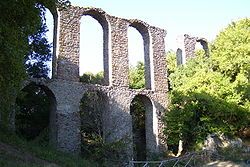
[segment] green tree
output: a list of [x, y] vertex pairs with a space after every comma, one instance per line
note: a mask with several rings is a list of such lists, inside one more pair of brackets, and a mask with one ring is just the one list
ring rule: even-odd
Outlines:
[[[18, 135], [28, 140], [32, 140], [36, 138], [45, 128], [48, 128], [49, 122], [50, 109], [51, 109], [52, 102], [50, 98], [41, 87], [32, 84], [30, 85], [25, 87], [17, 98], [16, 102], [18, 107], [16, 111], [16, 122], [15, 120], [16, 127], [16, 131]], [[46, 133], [46, 134], [48, 138], [48, 133]]]
[[238, 101], [238, 104], [242, 105], [245, 107], [249, 108], [250, 104], [249, 102], [250, 96], [250, 37], [250, 18], [246, 18], [236, 22], [232, 22], [227, 28], [218, 35], [216, 39], [213, 43], [211, 48], [213, 63], [213, 69], [220, 72], [225, 76], [229, 77], [231, 83], [234, 88], [235, 92], [241, 97]]
[[178, 66], [170, 76], [171, 92], [170, 91], [171, 96], [170, 111], [166, 113], [165, 122], [166, 126], [165, 133], [168, 137], [168, 142], [171, 148], [175, 150], [179, 140], [184, 141], [185, 150], [193, 148], [201, 143], [209, 133], [223, 133], [230, 136], [234, 136], [238, 134], [239, 130], [248, 126], [250, 121], [249, 114], [250, 110], [249, 106], [249, 69], [249, 42], [250, 36], [249, 31], [249, 19], [244, 19], [231, 24], [223, 31], [219, 34], [214, 42], [211, 46], [211, 57], [207, 58], [200, 52], [197, 53], [197, 57], [188, 61], [185, 65]]
[[134, 67], [130, 67], [129, 76], [129, 87], [133, 89], [140, 89], [145, 87], [145, 83], [144, 70], [144, 66], [143, 62], [138, 62], [136, 66]]
[[[51, 100], [42, 88], [38, 86], [32, 84], [27, 86], [20, 92], [18, 94], [16, 101], [15, 124], [15, 128], [18, 135], [29, 140], [34, 139], [41, 134], [46, 138], [46, 142], [48, 142], [48, 132], [44, 129], [48, 129], [49, 121], [50, 106]], [[51, 44], [47, 41], [46, 33], [48, 29], [46, 25], [45, 10], [45, 6], [41, 4], [37, 4], [37, 6], [40, 10], [41, 25], [37, 31], [33, 34], [28, 36], [29, 44], [29, 49], [28, 54], [24, 57], [26, 73], [33, 78], [49, 78], [49, 72], [48, 61], [51, 61], [52, 54], [51, 51]]]
[[244, 74], [247, 78], [248, 76], [248, 81], [249, 83], [250, 63], [250, 58], [249, 60], [250, 52], [250, 29], [249, 31], [250, 23], [250, 19], [246, 18], [238, 21], [237, 22], [233, 22], [218, 35], [216, 39], [213, 43], [211, 49], [212, 55], [214, 62], [214, 68], [218, 71], [219, 71], [226, 76], [230, 77], [231, 81], [235, 81], [238, 74]]
[[[52, 55], [51, 48], [51, 44], [49, 44], [48, 40], [45, 33], [48, 31], [45, 20], [45, 16], [43, 13], [42, 20], [42, 25], [35, 34], [30, 35], [29, 38], [29, 51], [27, 55], [25, 57], [25, 67], [27, 72], [30, 77], [39, 78], [43, 77], [44, 78], [48, 78], [49, 72], [50, 70], [47, 63], [51, 61]], [[43, 12], [45, 12], [45, 8], [42, 8]]]
[[172, 50], [171, 50], [169, 51], [168, 51], [166, 55], [167, 63], [167, 67], [168, 75], [172, 74], [175, 70], [177, 67], [176, 53]]
[[[38, 34], [42, 30], [43, 24], [44, 12], [44, 8], [43, 4], [51, 8], [55, 8], [57, 4], [63, 6], [68, 4], [68, 0], [40, 0], [42, 1], [35, 0], [23, 1], [10, 0], [6, 1], [0, 1], [0, 15], [1, 13], [0, 22], [0, 85], [0, 104], [1, 122], [3, 126], [7, 124], [10, 111], [12, 110], [15, 102], [15, 98], [20, 86], [20, 84], [25, 78], [26, 74], [24, 64], [25, 59], [26, 55], [32, 55], [34, 50], [34, 42], [37, 38], [31, 35]], [[28, 40], [30, 36], [31, 41]], [[31, 42], [31, 45], [28, 43]]]
[[87, 72], [83, 74], [80, 78], [80, 82], [91, 84], [98, 84], [102, 85], [103, 84], [104, 76], [102, 71], [100, 72], [99, 72], [96, 74], [90, 73], [92, 72]]

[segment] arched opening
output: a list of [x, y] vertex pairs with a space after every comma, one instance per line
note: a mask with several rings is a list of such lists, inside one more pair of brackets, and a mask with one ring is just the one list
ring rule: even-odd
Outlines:
[[182, 49], [178, 48], [176, 52], [176, 56], [177, 66], [184, 64], [183, 60], [183, 56]]
[[104, 85], [109, 85], [109, 69], [108, 38], [108, 23], [105, 18], [105, 17], [98, 13], [97, 11], [93, 10], [94, 11], [89, 11], [83, 15], [81, 19], [80, 34], [80, 52], [79, 69], [80, 81], [87, 83], [97, 84]]
[[42, 23], [38, 30], [35, 34], [29, 36], [29, 46], [30, 50], [28, 54], [25, 57], [25, 62], [26, 70], [30, 77], [37, 78], [51, 78], [52, 76], [52, 58], [54, 62], [53, 49], [54, 27], [54, 21], [53, 16], [49, 9], [45, 8], [44, 9], [43, 13], [46, 13], [43, 15], [41, 15]]
[[153, 106], [150, 99], [147, 96], [143, 95], [136, 95], [132, 101], [130, 107], [130, 113], [132, 117], [132, 122], [133, 142], [133, 155], [135, 160], [146, 160], [148, 155], [147, 152], [150, 151], [150, 146], [155, 138], [153, 131]]
[[101, 150], [104, 142], [103, 135], [103, 115], [107, 109], [107, 98], [102, 92], [96, 91], [92, 91], [94, 92], [86, 92], [83, 96], [80, 103], [80, 107], [81, 127], [81, 139], [82, 143], [81, 146], [81, 151], [83, 155], [91, 158], [98, 158], [96, 157], [90, 157], [94, 155], [98, 156], [100, 156], [94, 153], [97, 149]]
[[196, 57], [205, 57], [205, 51], [202, 46], [200, 42], [196, 42], [195, 44], [194, 57], [193, 55], [194, 59]]
[[128, 30], [128, 46], [129, 64], [129, 87], [135, 89], [145, 88], [145, 83], [144, 64], [145, 66], [144, 59], [143, 44], [143, 40], [141, 35], [135, 28], [131, 27], [129, 27]]
[[46, 8], [45, 19], [46, 17], [46, 24], [48, 31], [46, 32], [46, 36], [50, 45], [51, 45], [51, 50], [52, 56], [50, 60], [46, 62], [47, 65], [49, 70], [48, 75], [49, 78], [53, 78], [51, 77], [55, 75], [56, 54], [56, 37], [57, 29], [56, 31], [57, 17], [57, 13], [52, 14], [49, 9]]
[[151, 70], [150, 65], [151, 67], [150, 58], [150, 54], [149, 45], [150, 41], [149, 34], [148, 30], [146, 26], [139, 22], [133, 22], [128, 29], [128, 44], [129, 64], [129, 87], [131, 88], [138, 89], [142, 88], [151, 89]]
[[16, 132], [19, 136], [28, 140], [42, 140], [38, 142], [41, 142], [47, 145], [49, 141], [53, 140], [53, 136], [56, 132], [55, 126], [56, 112], [56, 100], [54, 95], [51, 90], [49, 90], [46, 86], [38, 85], [34, 84], [36, 83], [31, 83], [22, 89], [16, 100], [15, 126]]
[[209, 57], [209, 51], [208, 44], [206, 40], [207, 39], [201, 38], [196, 40], [198, 41], [197, 42], [195, 47], [196, 51], [198, 49], [203, 51], [199, 51], [202, 52], [204, 53], [202, 54], [206, 57]]

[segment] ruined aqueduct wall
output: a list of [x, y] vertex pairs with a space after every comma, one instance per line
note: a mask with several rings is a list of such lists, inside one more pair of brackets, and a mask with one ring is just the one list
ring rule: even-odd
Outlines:
[[109, 15], [100, 9], [96, 8], [90, 8], [70, 7], [69, 9], [61, 11], [60, 16], [59, 39], [58, 47], [59, 47], [57, 63], [58, 66], [56, 74], [57, 78], [75, 81], [79, 81], [79, 75], [80, 35], [80, 20], [83, 15], [89, 15], [96, 19], [101, 25], [103, 29], [104, 53], [104, 67], [105, 85], [128, 87], [128, 73], [129, 69], [128, 50], [128, 40], [127, 31], [129, 26], [136, 28], [142, 35], [144, 42], [144, 59], [146, 70], [146, 88], [154, 90], [167, 90], [167, 82], [166, 78], [167, 76], [166, 72], [164, 39], [166, 34], [165, 30], [152, 26], [151, 26], [144, 22], [139, 20], [129, 20]]
[[178, 48], [176, 52], [177, 61], [177, 65], [184, 64], [190, 59], [195, 57], [196, 44], [199, 43], [200, 43], [205, 53], [205, 56], [208, 57], [209, 57], [209, 52], [208, 43], [206, 39], [205, 38], [195, 37], [191, 36], [187, 34], [185, 34], [177, 39]]
[[[150, 100], [146, 103], [151, 103], [151, 110], [145, 113], [146, 117], [146, 148], [151, 152], [158, 152], [166, 147], [163, 141], [161, 117], [167, 107], [167, 92], [168, 88], [166, 68], [165, 46], [164, 41], [166, 31], [157, 27], [151, 26], [144, 22], [139, 20], [129, 20], [109, 15], [101, 9], [93, 8], [83, 8], [71, 6], [67, 9], [60, 11], [58, 15], [57, 27], [54, 29], [58, 34], [54, 36], [54, 45], [57, 45], [55, 50], [57, 56], [53, 58], [53, 74], [52, 79], [48, 80], [38, 79], [32, 79], [24, 84], [24, 86], [32, 82], [38, 85], [46, 87], [51, 91], [55, 100], [55, 107], [51, 114], [50, 122], [51, 130], [51, 141], [56, 145], [58, 149], [69, 152], [80, 152], [80, 117], [79, 115], [80, 101], [85, 93], [91, 91], [101, 91], [107, 98], [107, 106], [104, 110], [103, 119], [103, 128], [105, 141], [110, 142], [122, 139], [129, 139], [126, 141], [132, 141], [132, 118], [130, 112], [130, 108], [132, 101], [136, 95], [142, 95]], [[80, 32], [80, 20], [83, 15], [90, 15], [100, 23], [103, 29], [103, 55], [105, 86], [99, 85], [84, 84], [79, 82]], [[129, 25], [135, 28], [141, 33], [144, 43], [144, 54], [145, 72], [146, 88], [142, 90], [137, 90], [129, 89], [129, 85], [128, 76], [129, 72], [128, 49], [128, 39], [127, 32]], [[128, 152], [127, 150], [128, 159], [131, 159], [133, 152], [132, 144], [128, 142]]]

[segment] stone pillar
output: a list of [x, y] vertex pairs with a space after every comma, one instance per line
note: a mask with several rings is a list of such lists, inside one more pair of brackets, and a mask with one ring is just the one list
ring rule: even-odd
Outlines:
[[183, 62], [182, 51], [179, 47], [176, 52], [177, 66], [184, 64]]
[[142, 97], [142, 98], [144, 105], [145, 109], [146, 107], [145, 116], [145, 124], [146, 136], [146, 140], [147, 158], [149, 158], [150, 160], [152, 153], [157, 153], [159, 152], [158, 145], [158, 141], [157, 143], [158, 137], [158, 119], [155, 112], [156, 112], [156, 110], [155, 105], [154, 105], [152, 100], [145, 96]]
[[53, 134], [51, 136], [53, 137], [52, 142], [56, 144], [56, 147], [60, 150], [65, 152], [78, 153], [80, 152], [81, 137], [80, 134], [80, 124], [81, 126], [79, 111], [80, 100], [84, 91], [80, 85], [80, 84], [72, 82], [66, 82], [62, 80], [58, 80], [57, 82], [53, 82], [52, 84], [52, 88], [55, 93], [56, 101], [56, 110], [55, 114], [51, 114], [51, 121], [55, 122], [51, 125]]
[[70, 7], [61, 11], [60, 12], [60, 21], [59, 46], [59, 50], [57, 64], [58, 65], [57, 70], [57, 78], [67, 80], [78, 81], [79, 79], [79, 57], [80, 53], [79, 52], [80, 48], [79, 43], [80, 45], [80, 16], [77, 11], [77, 7]]
[[155, 109], [154, 114], [155, 121], [154, 125], [157, 124], [157, 128], [155, 125], [153, 130], [158, 132], [155, 134], [159, 134], [155, 137], [157, 137], [157, 147], [159, 152], [164, 152], [168, 149], [167, 144], [167, 139], [163, 132], [164, 128], [164, 120], [163, 122], [164, 115], [168, 106], [168, 97], [167, 92], [158, 92], [153, 94], [153, 101]]
[[53, 20], [54, 24], [53, 31], [53, 48], [52, 63], [52, 78], [56, 77], [57, 73], [57, 60], [58, 46], [57, 48], [58, 44], [58, 38], [59, 20], [58, 11], [56, 10], [52, 12], [53, 14]]
[[111, 85], [115, 86], [128, 87], [129, 83], [128, 79], [129, 69], [128, 50], [128, 42], [127, 35], [128, 23], [124, 20], [116, 17], [110, 16], [111, 34], [111, 53], [112, 59], [111, 57], [112, 63], [112, 78]]
[[132, 159], [133, 153], [132, 140], [132, 118], [129, 112], [130, 110], [130, 101], [131, 103], [130, 95], [129, 91], [127, 91], [123, 88], [112, 89], [108, 94], [109, 100], [108, 108], [103, 116], [103, 135], [105, 142], [114, 142], [118, 141], [125, 142], [125, 146], [124, 150], [124, 154], [121, 154], [121, 156], [125, 156], [124, 158], [128, 161]]
[[57, 135], [57, 148], [62, 151], [67, 152], [76, 153], [77, 155], [80, 151], [81, 138], [80, 135], [80, 117], [79, 112], [74, 111], [78, 108], [80, 108], [76, 105], [68, 104], [60, 104], [62, 105], [58, 105], [57, 116], [57, 128], [58, 126]]
[[185, 34], [184, 36], [184, 40], [185, 54], [186, 56], [185, 59], [187, 63], [188, 59], [196, 57], [195, 56], [195, 48], [197, 37], [191, 37], [187, 34]]
[[159, 91], [163, 91], [168, 89], [167, 76], [167, 68], [166, 61], [165, 44], [164, 39], [166, 35], [166, 31], [162, 29], [154, 27], [150, 27], [150, 31], [152, 38], [152, 43], [153, 61], [153, 69], [154, 75], [153, 73], [154, 79], [154, 89], [152, 90]]

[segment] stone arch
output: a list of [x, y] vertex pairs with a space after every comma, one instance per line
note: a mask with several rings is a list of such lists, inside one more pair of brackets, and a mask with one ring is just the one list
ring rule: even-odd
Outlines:
[[205, 56], [208, 57], [209, 57], [209, 52], [208, 43], [206, 39], [205, 38], [193, 37], [187, 34], [186, 35], [185, 33], [183, 42], [184, 52], [184, 60], [183, 58], [184, 62], [182, 63], [185, 63], [189, 60], [187, 59], [194, 58], [195, 56], [195, 50], [199, 49], [199, 47], [203, 49], [205, 53]]
[[[64, 151], [73, 152], [78, 152], [80, 145], [80, 136], [79, 129], [80, 125], [79, 112], [79, 103], [83, 92], [91, 90], [99, 90], [105, 92], [108, 97], [107, 101], [108, 105], [106, 114], [104, 114], [104, 128], [106, 132], [103, 132], [106, 141], [110, 142], [128, 138], [126, 147], [129, 159], [131, 159], [132, 149], [130, 141], [132, 131], [131, 116], [129, 112], [131, 100], [137, 95], [143, 102], [147, 109], [145, 121], [148, 125], [145, 133], [146, 139], [146, 150], [157, 152], [161, 149], [157, 146], [162, 144], [160, 139], [161, 135], [157, 128], [161, 128], [160, 123], [160, 115], [157, 115], [161, 108], [166, 108], [167, 100], [167, 89], [165, 51], [164, 38], [166, 34], [165, 30], [149, 25], [141, 21], [124, 19], [109, 15], [100, 9], [96, 8], [84, 8], [72, 6], [64, 10], [60, 11], [60, 38], [57, 79], [54, 79], [47, 83], [55, 90], [58, 100], [58, 112], [57, 116], [58, 128], [58, 148]], [[104, 68], [108, 87], [99, 85], [87, 84], [78, 83], [79, 75], [79, 41], [80, 19], [82, 15], [88, 15], [94, 18], [100, 23], [104, 31]], [[147, 90], [143, 89], [139, 91], [129, 89], [128, 86], [127, 31], [129, 25], [138, 30], [144, 41], [144, 52], [147, 54], [144, 56], [146, 67], [146, 86]], [[112, 62], [109, 57], [112, 56]]]
[[[150, 157], [150, 152], [154, 152], [155, 151], [151, 148], [156, 145], [156, 134], [154, 134], [153, 129], [153, 125], [154, 117], [153, 119], [154, 113], [154, 106], [152, 101], [151, 98], [145, 95], [141, 94], [136, 94], [131, 102], [130, 109], [130, 114], [132, 118], [132, 124], [133, 144], [133, 149], [134, 147], [133, 154], [135, 159], [140, 160], [145, 160]], [[133, 108], [135, 107], [139, 107], [141, 111], [140, 110], [138, 114], [138, 108]], [[137, 127], [138, 125], [139, 123], [139, 126], [145, 126], [143, 127]], [[140, 121], [141, 122], [136, 122], [136, 121]]]
[[197, 38], [197, 40], [196, 41], [200, 43], [205, 53], [205, 56], [208, 57], [209, 57], [209, 52], [208, 43], [206, 39], [204, 38]]
[[[30, 86], [34, 86], [38, 88], [42, 91], [45, 92], [46, 96], [48, 97], [50, 106], [49, 107], [48, 119], [49, 137], [49, 142], [54, 145], [56, 145], [57, 141], [56, 142], [57, 133], [56, 118], [57, 102], [56, 97], [52, 90], [46, 85], [35, 81], [29, 81], [25, 83], [24, 83], [22, 87], [21, 86], [21, 90], [24, 90]], [[16, 119], [15, 116], [17, 115], [16, 111], [14, 115], [14, 123]]]
[[130, 26], [136, 29], [141, 35], [143, 40], [144, 58], [144, 68], [145, 84], [145, 88], [148, 89], [152, 89], [152, 75], [153, 73], [151, 72], [152, 68], [153, 70], [151, 60], [152, 59], [150, 55], [150, 35], [149, 31], [148, 26], [147, 24], [141, 21], [137, 20], [131, 20], [129, 26]]
[[[103, 92], [99, 90], [88, 90], [84, 92], [80, 102], [80, 107], [79, 112], [80, 110], [81, 126], [81, 141], [83, 142], [82, 146], [87, 143], [84, 141], [89, 141], [102, 138], [102, 141], [105, 141], [105, 134], [108, 132], [105, 132], [105, 121], [109, 121], [109, 119], [105, 119], [105, 116], [108, 109], [108, 99], [107, 95]], [[91, 148], [98, 146], [98, 142], [95, 141], [95, 145], [91, 146], [91, 143], [89, 142], [86, 144], [90, 144]], [[89, 153], [94, 150], [87, 150], [88, 154]], [[82, 147], [82, 152], [84, 152], [84, 147]]]
[[110, 34], [109, 26], [110, 28], [109, 23], [106, 17], [105, 12], [100, 9], [96, 8], [92, 8], [88, 9], [88, 8], [82, 12], [81, 16], [90, 16], [96, 20], [98, 21], [101, 26], [103, 30], [103, 59], [104, 77], [103, 85], [109, 85], [111, 74], [110, 68], [109, 66], [111, 59], [110, 61], [109, 47], [109, 43], [110, 37], [109, 32]]

